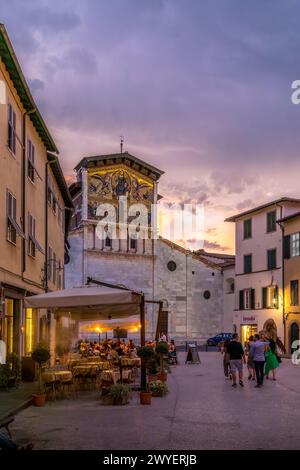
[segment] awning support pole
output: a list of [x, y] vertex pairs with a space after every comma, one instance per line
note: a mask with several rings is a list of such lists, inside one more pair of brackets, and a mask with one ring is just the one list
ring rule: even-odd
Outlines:
[[[145, 299], [143, 294], [141, 298], [140, 310], [140, 314], [141, 332], [141, 347], [145, 346]], [[142, 359], [141, 364], [141, 391], [146, 390], [147, 383], [146, 376], [146, 363]]]

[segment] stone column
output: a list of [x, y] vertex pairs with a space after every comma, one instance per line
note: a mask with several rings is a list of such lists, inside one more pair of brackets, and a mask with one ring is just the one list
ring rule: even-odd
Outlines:
[[88, 218], [88, 174], [86, 169], [84, 167], [81, 171], [82, 179], [82, 220], [87, 220]]

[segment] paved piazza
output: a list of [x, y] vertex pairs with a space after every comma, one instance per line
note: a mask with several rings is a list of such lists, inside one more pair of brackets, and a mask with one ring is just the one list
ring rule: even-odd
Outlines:
[[221, 354], [214, 352], [200, 353], [202, 363], [198, 365], [184, 365], [185, 353], [180, 353], [181, 364], [172, 368], [172, 372], [169, 376], [170, 393], [164, 398], [152, 398], [152, 406], [140, 406], [136, 394], [129, 405], [121, 407], [101, 406], [95, 393], [85, 395], [75, 401], [67, 400], [49, 403], [43, 408], [29, 408], [18, 415], [12, 428], [14, 438], [30, 439], [38, 449], [179, 449], [300, 449], [300, 366], [293, 366], [289, 360], [284, 360], [279, 371], [277, 382], [267, 381], [262, 389], [254, 389], [254, 382], [249, 383], [246, 376], [244, 388], [232, 389], [230, 380], [224, 380]]

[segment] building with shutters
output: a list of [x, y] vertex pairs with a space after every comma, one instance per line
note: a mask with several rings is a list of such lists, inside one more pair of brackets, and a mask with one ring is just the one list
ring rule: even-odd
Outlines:
[[284, 290], [283, 294], [284, 306], [284, 313], [285, 341], [287, 352], [292, 353], [294, 349], [299, 349], [299, 342], [297, 345], [294, 341], [299, 341], [300, 337], [300, 313], [299, 294], [300, 272], [300, 213], [299, 211], [294, 214], [288, 215], [280, 219], [278, 223], [281, 228], [283, 235], [283, 280]]
[[[136, 233], [130, 232], [127, 225], [143, 211], [137, 204], [144, 203], [147, 208], [158, 201], [158, 183], [163, 172], [133, 155], [125, 152], [117, 154], [92, 156], [83, 158], [75, 168], [77, 181], [70, 186], [74, 207], [69, 237], [70, 249], [70, 261], [66, 268], [66, 288], [85, 284], [89, 278], [115, 285], [119, 284], [136, 291], [143, 291], [147, 300], [162, 301], [162, 311], [158, 318], [158, 305], [146, 304], [147, 338], [154, 338], [163, 332], [178, 343], [191, 338], [202, 343], [209, 337], [224, 331], [225, 326], [229, 328], [228, 322], [224, 326], [224, 284], [223, 267], [234, 261], [234, 257], [226, 255], [219, 255], [202, 251], [192, 252], [166, 239], [152, 237], [152, 233], [156, 231], [156, 222], [153, 218], [154, 213], [146, 217]], [[106, 223], [104, 236], [99, 236], [99, 224], [108, 214], [110, 207], [115, 207], [117, 212], [126, 207], [126, 218], [122, 217], [123, 225], [117, 220], [116, 225]], [[143, 230], [149, 233], [148, 239], [139, 236]], [[232, 310], [227, 316], [232, 319]], [[122, 197], [123, 205], [118, 206]], [[111, 204], [108, 206], [99, 207], [103, 204]], [[233, 330], [231, 321], [229, 331]]]
[[261, 330], [265, 330], [274, 336], [278, 336], [282, 341], [286, 341], [285, 328], [285, 314], [283, 268], [283, 249], [284, 239], [278, 221], [298, 212], [300, 208], [300, 199], [284, 197], [259, 206], [226, 219], [226, 222], [235, 222], [235, 240], [236, 252], [235, 275], [235, 304], [234, 323], [236, 331], [240, 334], [243, 344], [252, 335]]
[[25, 296], [63, 288], [64, 261], [66, 236], [72, 201], [57, 156], [58, 150], [31, 94], [4, 26], [0, 24], [0, 215], [0, 338], [5, 344], [5, 353], [16, 353], [21, 356], [29, 355], [37, 341], [50, 342], [50, 334], [52, 317], [45, 311], [39, 312], [23, 308], [23, 300]]

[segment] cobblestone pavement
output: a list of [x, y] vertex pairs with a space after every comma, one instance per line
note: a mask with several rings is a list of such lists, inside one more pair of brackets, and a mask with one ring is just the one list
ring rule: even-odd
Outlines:
[[221, 354], [214, 352], [202, 352], [200, 365], [184, 365], [184, 353], [180, 353], [180, 365], [173, 367], [168, 379], [170, 392], [165, 398], [152, 398], [152, 406], [140, 406], [136, 394], [129, 405], [118, 407], [100, 405], [95, 393], [86, 394], [77, 400], [66, 400], [49, 403], [43, 408], [30, 407], [19, 414], [12, 427], [13, 437], [31, 440], [37, 449], [178, 449], [300, 449], [300, 366], [293, 366], [289, 360], [285, 359], [279, 370], [277, 382], [267, 381], [262, 389], [254, 389], [254, 382], [248, 382], [245, 367], [245, 388], [232, 389], [230, 381], [225, 379], [223, 375]]

